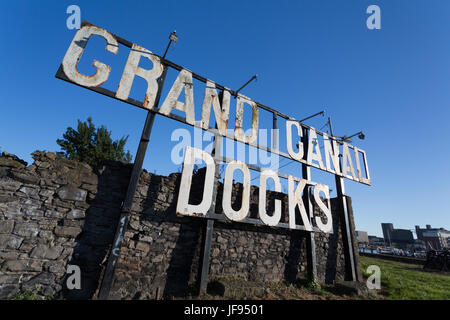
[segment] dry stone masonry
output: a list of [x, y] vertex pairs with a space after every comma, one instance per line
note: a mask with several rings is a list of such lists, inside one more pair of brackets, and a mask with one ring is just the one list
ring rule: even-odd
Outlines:
[[[53, 153], [33, 152], [34, 163], [29, 166], [14, 155], [3, 153], [0, 159], [0, 299], [13, 299], [20, 292], [37, 290], [39, 296], [52, 298], [83, 299], [96, 298], [113, 239], [132, 166], [118, 162], [106, 162], [95, 168], [83, 163], [58, 157]], [[192, 217], [179, 217], [175, 213], [181, 174], [176, 173], [166, 176], [151, 174], [144, 170], [141, 174], [113, 283], [111, 297], [117, 299], [158, 299], [164, 297], [183, 297], [192, 292], [198, 279], [201, 262], [203, 230], [206, 220]], [[222, 222], [215, 222], [214, 227], [210, 265], [210, 278], [235, 277], [258, 281], [292, 281], [299, 277], [306, 277], [307, 263], [306, 234], [300, 231]], [[338, 202], [332, 198], [333, 234], [315, 233], [318, 281], [329, 283], [344, 277], [344, 257], [339, 218], [337, 212]], [[66, 285], [68, 265], [78, 265], [81, 270], [81, 290], [69, 290]], [[194, 177], [190, 198], [191, 203], [200, 203], [202, 194], [202, 187], [204, 171], [200, 170]], [[268, 192], [268, 211], [275, 198], [283, 200], [283, 205], [287, 205], [287, 194]], [[258, 189], [252, 186], [251, 215], [257, 215]], [[233, 191], [233, 206], [238, 207], [241, 185], [236, 184]], [[216, 213], [221, 211], [221, 199], [217, 200]], [[287, 206], [283, 207], [283, 219], [286, 220]]]

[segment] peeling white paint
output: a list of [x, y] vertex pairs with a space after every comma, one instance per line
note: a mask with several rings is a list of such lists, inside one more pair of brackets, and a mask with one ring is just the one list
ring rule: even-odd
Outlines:
[[[288, 177], [288, 189], [289, 211], [289, 227], [292, 229], [296, 229], [296, 225], [295, 210], [298, 205], [301, 217], [304, 226], [307, 231], [312, 231], [312, 227], [310, 223], [306, 209], [303, 202], [302, 195], [307, 184], [307, 180], [294, 177], [290, 175]], [[294, 181], [298, 181], [298, 184], [296, 188], [294, 188]]]
[[[195, 114], [194, 101], [193, 86], [192, 73], [186, 69], [182, 69], [179, 73], [165, 100], [158, 112], [164, 115], [170, 115], [172, 108], [183, 112], [187, 115], [185, 118], [187, 123], [191, 125], [195, 125]], [[183, 89], [185, 93], [185, 103], [178, 101], [178, 97], [179, 97]]]
[[[181, 180], [179, 193], [176, 210], [178, 214], [196, 216], [200, 215], [205, 216], [211, 206], [212, 200], [214, 180], [215, 180], [215, 162], [211, 155], [205, 151], [188, 146], [185, 151], [185, 155]], [[202, 201], [199, 205], [193, 205], [189, 204], [189, 194], [191, 189], [193, 169], [196, 159], [202, 159], [206, 164], [206, 172], [203, 192]]]
[[[240, 161], [235, 160], [228, 163], [225, 171], [224, 186], [222, 206], [225, 216], [229, 219], [233, 221], [240, 221], [244, 220], [247, 216], [249, 211], [250, 193], [250, 172], [246, 164]], [[232, 200], [231, 200], [233, 184], [233, 176], [235, 170], [240, 170], [243, 174], [243, 180], [242, 203], [241, 208], [237, 211], [232, 208]]]
[[[149, 109], [153, 108], [154, 103], [158, 90], [158, 84], [157, 80], [161, 75], [163, 71], [163, 67], [158, 57], [152, 54], [152, 52], [140, 46], [133, 44], [132, 48], [130, 51], [128, 59], [115, 96], [122, 100], [127, 100], [129, 96], [130, 92], [135, 76], [138, 76], [146, 80], [147, 84], [147, 88], [143, 104], [143, 106]], [[139, 67], [139, 63], [142, 56], [148, 59], [153, 63], [153, 67], [150, 71]]]
[[[234, 134], [236, 140], [246, 143], [253, 143], [257, 142], [258, 135], [259, 121], [259, 113], [258, 108], [255, 102], [249, 98], [239, 94], [236, 100], [236, 111], [235, 130]], [[244, 135], [243, 124], [244, 103], [249, 104], [252, 108], [252, 120], [251, 135]]]
[[259, 207], [258, 205], [259, 212], [259, 216], [263, 223], [270, 226], [276, 226], [280, 222], [281, 216], [281, 200], [275, 199], [275, 206], [273, 216], [269, 216], [266, 211], [266, 184], [268, 178], [272, 178], [274, 182], [275, 186], [275, 192], [281, 192], [281, 184], [278, 176], [275, 171], [269, 170], [263, 170], [260, 175], [259, 194]]
[[93, 26], [85, 26], [77, 31], [66, 53], [62, 63], [63, 71], [70, 80], [80, 85], [88, 87], [96, 87], [107, 81], [111, 70], [110, 66], [104, 64], [96, 60], [93, 61], [93, 66], [97, 68], [97, 70], [95, 74], [91, 76], [84, 75], [78, 71], [77, 67], [87, 43], [91, 36], [97, 35], [105, 39], [107, 42], [106, 50], [114, 54], [118, 53], [118, 43], [113, 35], [101, 28]]

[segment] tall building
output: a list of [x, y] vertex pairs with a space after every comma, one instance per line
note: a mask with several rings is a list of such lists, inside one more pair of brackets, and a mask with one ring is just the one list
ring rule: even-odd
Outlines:
[[382, 227], [383, 235], [385, 242], [387, 245], [391, 245], [395, 243], [400, 244], [410, 243], [414, 243], [414, 238], [412, 233], [411, 230], [407, 229], [395, 229], [392, 223], [382, 223], [381, 225]]
[[418, 239], [423, 240], [425, 244], [426, 249], [437, 250], [441, 250], [445, 248], [450, 248], [450, 231], [443, 228], [431, 228], [431, 225], [426, 225], [425, 229], [420, 228], [420, 226], [415, 226], [416, 232]]
[[369, 242], [368, 233], [364, 231], [355, 231], [358, 244], [359, 243], [364, 243], [368, 244]]
[[393, 228], [393, 224], [391, 223], [382, 223], [381, 225], [382, 227], [383, 237], [385, 241], [385, 243], [390, 244], [391, 242]]

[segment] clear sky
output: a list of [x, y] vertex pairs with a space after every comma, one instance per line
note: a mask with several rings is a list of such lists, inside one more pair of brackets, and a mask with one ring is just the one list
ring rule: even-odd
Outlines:
[[[450, 206], [449, 134], [450, 102], [450, 2], [446, 0], [420, 1], [412, 0], [244, 1], [161, 1], [3, 1], [0, 5], [1, 72], [0, 85], [0, 150], [16, 154], [31, 163], [30, 153], [36, 150], [60, 151], [56, 141], [68, 126], [76, 126], [76, 121], [92, 116], [95, 124], [105, 124], [116, 139], [129, 134], [127, 146], [134, 156], [146, 115], [145, 111], [62, 81], [54, 76], [75, 33], [66, 27], [66, 8], [73, 3], [80, 7], [82, 18], [162, 56], [170, 34], [175, 28], [180, 40], [167, 54], [169, 59], [197, 73], [233, 89], [237, 89], [257, 72], [260, 77], [241, 92], [248, 96], [299, 120], [323, 109], [332, 117], [335, 134], [341, 136], [363, 130], [366, 136], [364, 141], [356, 139], [352, 143], [366, 151], [373, 185], [367, 186], [346, 180], [346, 192], [352, 196], [357, 229], [381, 236], [381, 222], [392, 222], [396, 228], [413, 229], [415, 225], [450, 228], [449, 210]], [[170, 161], [170, 152], [175, 143], [170, 140], [172, 131], [178, 127], [189, 127], [157, 115], [144, 165], [148, 171], [166, 174], [177, 169]], [[92, 60], [96, 59], [112, 66], [110, 89], [115, 90], [129, 52], [124, 46], [115, 57], [104, 50], [104, 41], [91, 39], [79, 67], [89, 73], [93, 71]], [[370, 30], [366, 27], [367, 7], [373, 3], [381, 8], [381, 30]], [[312, 179], [335, 187], [331, 175], [315, 172]], [[142, 100], [144, 93], [144, 82], [137, 79], [131, 94]], [[319, 117], [305, 122], [319, 129], [325, 124], [327, 117]], [[284, 167], [300, 177], [300, 165], [292, 164]], [[164, 90], [169, 90], [174, 78], [169, 76]], [[202, 91], [197, 91], [196, 104], [201, 104]]]

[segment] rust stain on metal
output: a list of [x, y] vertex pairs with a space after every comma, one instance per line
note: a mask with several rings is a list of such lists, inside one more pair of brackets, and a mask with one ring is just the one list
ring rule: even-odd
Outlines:
[[65, 74], [70, 80], [80, 85], [91, 87], [96, 87], [101, 85], [107, 81], [111, 70], [110, 66], [108, 66], [96, 60], [94, 60], [92, 65], [97, 69], [94, 75], [88, 76], [79, 72], [78, 65], [88, 41], [93, 34], [104, 38], [107, 42], [106, 51], [117, 54], [118, 50], [118, 43], [115, 37], [104, 29], [93, 26], [86, 26], [78, 30], [67, 51], [62, 63], [62, 67]]
[[[343, 169], [340, 173], [339, 166], [332, 171], [331, 165], [336, 163], [336, 152], [332, 153], [328, 145], [325, 153], [326, 167], [322, 161], [320, 149], [315, 152], [318, 164], [309, 162], [293, 152], [286, 153], [275, 148], [269, 148], [258, 144], [259, 107], [274, 114], [274, 128], [276, 124], [276, 117], [281, 117], [287, 120], [296, 121], [295, 119], [262, 104], [258, 103], [243, 95], [217, 84], [170, 61], [161, 58], [142, 47], [132, 43], [88, 22], [83, 22], [82, 26], [75, 35], [67, 51], [56, 77], [90, 89], [96, 92], [125, 101], [131, 104], [148, 110], [152, 108], [158, 89], [157, 80], [165, 68], [172, 68], [180, 73], [158, 112], [172, 119], [198, 127], [213, 133], [217, 133], [227, 138], [236, 140], [249, 145], [319, 169], [367, 185], [371, 184], [366, 154], [364, 151], [344, 144], [342, 153], [343, 159]], [[79, 72], [78, 66], [84, 50], [91, 36], [102, 37], [106, 42], [106, 50], [111, 53], [116, 54], [119, 49], [118, 43], [131, 48], [128, 60], [124, 70], [118, 90], [114, 92], [100, 86], [107, 82], [112, 67], [95, 60], [92, 65], [97, 69], [93, 75], [85, 75]], [[207, 84], [203, 103], [201, 123], [196, 123], [195, 118], [193, 86], [192, 78]], [[128, 97], [135, 75], [146, 79], [148, 86], [143, 103]], [[243, 106], [247, 102], [252, 108], [251, 133], [245, 135], [243, 125]], [[229, 112], [231, 95], [236, 96], [236, 112], [234, 133], [228, 133]], [[139, 67], [139, 60], [142, 56], [151, 60], [154, 68], [147, 70]], [[216, 121], [217, 129], [209, 128], [209, 117], [212, 106]], [[185, 119], [171, 112], [172, 108], [186, 113]], [[185, 103], [177, 100], [183, 88], [185, 92]], [[303, 123], [298, 124], [312, 133], [315, 129]], [[350, 155], [349, 148], [354, 148], [356, 160]], [[336, 137], [331, 137], [326, 143], [335, 143]], [[361, 162], [358, 156], [358, 150], [363, 154]], [[326, 133], [315, 131], [325, 137]], [[216, 90], [221, 90], [222, 95], [218, 95]], [[307, 149], [317, 149], [318, 145], [314, 144], [313, 148]], [[328, 162], [330, 155], [333, 163]]]

